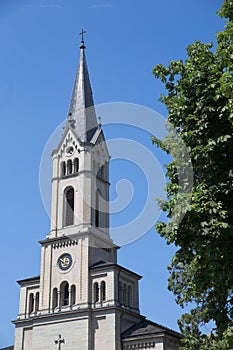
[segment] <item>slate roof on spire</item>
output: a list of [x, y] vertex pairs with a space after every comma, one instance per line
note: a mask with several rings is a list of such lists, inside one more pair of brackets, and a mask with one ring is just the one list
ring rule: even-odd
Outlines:
[[92, 93], [85, 54], [85, 46], [83, 40], [80, 47], [80, 56], [78, 68], [74, 85], [71, 99], [69, 109], [67, 120], [67, 124], [73, 129], [76, 135], [81, 141], [85, 143], [89, 143], [93, 136], [98, 126], [95, 111]]

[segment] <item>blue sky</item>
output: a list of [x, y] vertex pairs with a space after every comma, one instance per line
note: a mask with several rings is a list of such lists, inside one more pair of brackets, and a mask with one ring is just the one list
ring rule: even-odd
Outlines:
[[[19, 290], [15, 280], [38, 275], [40, 264], [40, 247], [37, 241], [44, 238], [49, 230], [49, 219], [42, 203], [39, 186], [39, 169], [41, 156], [45, 145], [53, 130], [65, 119], [74, 79], [79, 53], [79, 41], [78, 34], [83, 26], [87, 29], [86, 40], [89, 71], [96, 104], [115, 102], [133, 103], [154, 109], [166, 117], [166, 111], [163, 105], [157, 101], [164, 87], [152, 75], [152, 67], [159, 63], [167, 64], [170, 60], [186, 58], [185, 48], [196, 40], [212, 43], [215, 39], [215, 33], [223, 28], [223, 21], [216, 16], [216, 11], [221, 5], [221, 0], [166, 0], [162, 1], [94, 0], [0, 0], [0, 60], [1, 170], [0, 174], [1, 194], [0, 202], [1, 210], [1, 240], [2, 282], [0, 290], [1, 330], [0, 347], [13, 344], [14, 328], [11, 324], [11, 320], [17, 318]], [[141, 312], [152, 320], [177, 330], [176, 321], [182, 311], [175, 303], [173, 295], [166, 290], [168, 273], [166, 269], [175, 248], [167, 246], [153, 228], [141, 238], [119, 250], [119, 263], [144, 276], [140, 284]], [[111, 169], [112, 197], [116, 196], [114, 184], [121, 178], [131, 173], [135, 175], [131, 180], [135, 188], [135, 193], [130, 209], [131, 213], [140, 211], [145, 196], [142, 190], [137, 190], [140, 177], [140, 170], [131, 168], [127, 162], [114, 161]], [[137, 139], [148, 147], [163, 163], [163, 156], [150, 145], [150, 135], [127, 128], [116, 127], [109, 131], [106, 127], [106, 135]], [[126, 218], [120, 213], [112, 218], [113, 225]]]

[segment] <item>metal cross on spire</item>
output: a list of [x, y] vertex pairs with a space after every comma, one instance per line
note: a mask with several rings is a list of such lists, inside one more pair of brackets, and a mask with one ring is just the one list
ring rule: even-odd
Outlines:
[[65, 342], [64, 337], [63, 340], [61, 336], [59, 333], [58, 339], [54, 340], [54, 342], [57, 346], [57, 349], [60, 350], [61, 350], [61, 344], [64, 344]]
[[80, 48], [85, 48], [84, 41], [84, 35], [86, 32], [87, 31], [83, 28], [82, 27], [82, 31], [78, 34], [81, 35], [81, 44]]

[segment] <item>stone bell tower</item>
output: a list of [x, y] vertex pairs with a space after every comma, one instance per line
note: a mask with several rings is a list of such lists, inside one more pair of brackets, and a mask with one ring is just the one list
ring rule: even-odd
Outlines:
[[14, 322], [16, 327], [14, 350], [50, 350], [54, 349], [75, 350], [122, 350], [121, 333], [144, 319], [139, 312], [138, 281], [141, 277], [133, 272], [118, 265], [117, 260], [117, 247], [112, 241], [109, 234], [109, 156], [101, 124], [97, 122], [86, 61], [84, 40], [82, 35], [79, 63], [71, 99], [67, 120], [59, 144], [52, 152], [53, 172], [52, 176], [51, 221], [50, 233], [40, 243], [42, 247], [40, 275], [38, 276], [18, 281], [21, 288], [20, 297], [20, 305], [18, 317]]

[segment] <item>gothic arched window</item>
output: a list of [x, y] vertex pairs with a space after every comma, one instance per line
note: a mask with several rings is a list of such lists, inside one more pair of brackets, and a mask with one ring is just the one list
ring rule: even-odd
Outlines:
[[61, 176], [65, 176], [66, 174], [66, 163], [63, 161], [61, 164]]
[[39, 292], [36, 293], [35, 304], [35, 311], [36, 313], [39, 309]]
[[95, 303], [99, 301], [99, 286], [97, 282], [95, 282], [94, 285], [94, 301]]
[[73, 167], [72, 164], [72, 160], [69, 159], [67, 162], [67, 175], [73, 174], [72, 173], [73, 168], [72, 170]]
[[65, 281], [61, 283], [60, 290], [60, 295], [61, 301], [60, 305], [63, 306], [69, 305], [69, 287], [68, 282]]
[[64, 226], [69, 226], [74, 224], [74, 189], [71, 187], [69, 187], [65, 189], [64, 194]]
[[53, 290], [52, 305], [53, 311], [58, 305], [58, 292], [57, 288], [54, 288]]
[[72, 285], [71, 288], [71, 305], [74, 305], [76, 301], [76, 289], [75, 285]]
[[34, 310], [34, 297], [33, 293], [30, 293], [29, 298], [29, 306], [28, 313], [31, 314]]
[[79, 169], [79, 160], [80, 159], [76, 158], [74, 160], [74, 173], [78, 173]]
[[106, 299], [106, 285], [105, 281], [102, 281], [101, 284], [101, 288], [100, 286], [101, 292], [101, 302], [105, 301]]

